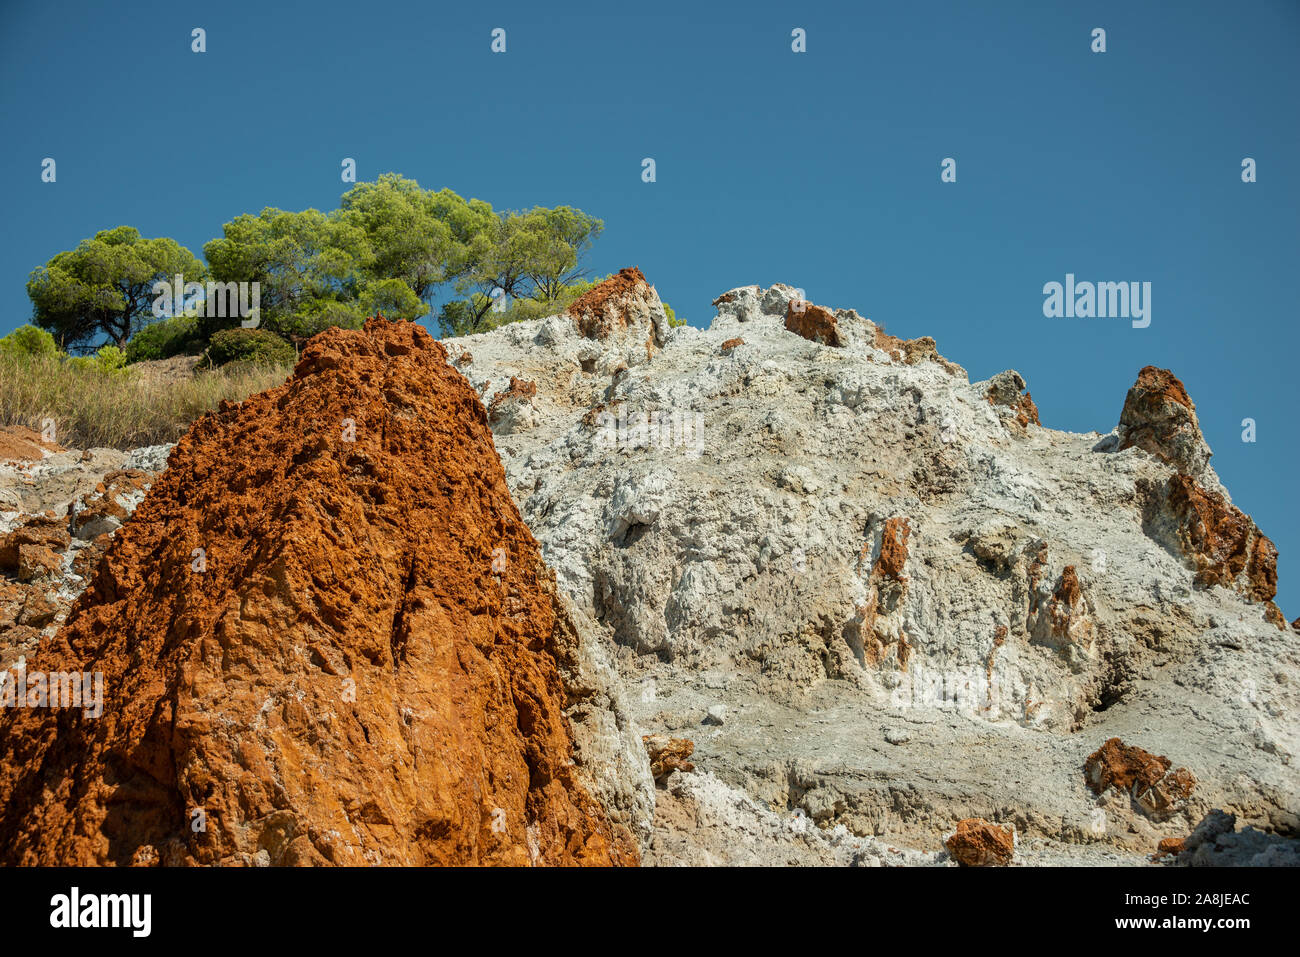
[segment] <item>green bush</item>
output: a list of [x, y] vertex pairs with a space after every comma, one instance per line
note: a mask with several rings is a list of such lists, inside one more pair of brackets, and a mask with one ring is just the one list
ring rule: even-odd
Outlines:
[[111, 345], [106, 345], [98, 350], [94, 356], [85, 356], [71, 357], [66, 360], [67, 365], [81, 372], [109, 376], [123, 376], [127, 374], [126, 363], [126, 353], [118, 347]]
[[212, 335], [208, 348], [208, 355], [214, 365], [221, 366], [234, 362], [262, 364], [270, 365], [295, 362], [297, 352], [292, 345], [270, 331], [259, 329], [246, 329], [242, 328], [220, 330]]
[[0, 354], [13, 357], [53, 356], [58, 354], [58, 348], [53, 336], [47, 331], [28, 324], [19, 327], [7, 336], [0, 338]]
[[195, 355], [202, 352], [203, 344], [196, 317], [183, 315], [149, 324], [138, 331], [129, 341], [126, 348], [126, 361], [130, 363], [170, 358], [177, 355], [188, 354]]

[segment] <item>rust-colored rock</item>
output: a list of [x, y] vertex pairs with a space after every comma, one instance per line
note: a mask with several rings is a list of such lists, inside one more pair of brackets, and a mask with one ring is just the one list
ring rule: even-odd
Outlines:
[[41, 545], [22, 544], [18, 548], [18, 557], [16, 565], [17, 576], [20, 581], [27, 582], [45, 578], [55, 578], [60, 575], [62, 566], [62, 556], [51, 548]]
[[911, 647], [903, 626], [903, 602], [907, 594], [908, 580], [904, 571], [909, 554], [908, 543], [911, 530], [909, 518], [896, 515], [885, 520], [882, 525], [879, 552], [867, 571], [865, 567], [869, 558], [872, 542], [865, 542], [859, 556], [858, 573], [867, 579], [867, 597], [849, 624], [851, 642], [858, 646], [864, 664], [878, 668], [892, 660], [900, 670], [906, 670], [911, 653]]
[[28, 670], [104, 672], [103, 716], [66, 709], [11, 709], [0, 716], [0, 860], [7, 864], [634, 864], [636, 845], [583, 787], [558, 662], [572, 660], [578, 635], [509, 493], [480, 400], [420, 325], [370, 320], [363, 331], [327, 330], [310, 341], [289, 383], [202, 417], [174, 449], [167, 469], [116, 536], [66, 623], [28, 662]]
[[1154, 755], [1140, 748], [1126, 745], [1118, 738], [1111, 738], [1085, 760], [1085, 771], [1089, 785], [1095, 793], [1100, 794], [1108, 788], [1113, 787], [1123, 791], [1130, 791], [1139, 786], [1145, 789], [1161, 779], [1173, 763], [1166, 757]]
[[48, 514], [33, 516], [25, 520], [23, 524], [0, 537], [0, 572], [14, 572], [18, 570], [21, 548], [39, 548], [54, 552], [61, 552], [69, 546], [70, 540], [66, 520]]
[[1184, 475], [1174, 475], [1169, 481], [1166, 492], [1166, 509], [1173, 517], [1178, 547], [1196, 569], [1196, 584], [1202, 587], [1221, 585], [1235, 590], [1251, 601], [1266, 602], [1275, 598], [1277, 585], [1277, 549], [1248, 516], [1226, 501], [1221, 494], [1203, 488], [1193, 479]]
[[895, 361], [900, 361], [907, 365], [914, 365], [923, 361], [935, 362], [952, 376], [964, 376], [966, 371], [959, 365], [952, 362], [938, 352], [936, 342], [930, 335], [907, 340], [887, 334], [881, 326], [876, 326], [873, 336], [873, 346], [885, 352]]
[[30, 590], [16, 619], [18, 624], [40, 629], [52, 623], [56, 618], [61, 609], [58, 603], [48, 594], [40, 590]]
[[903, 572], [908, 556], [908, 541], [910, 534], [910, 521], [905, 517], [900, 516], [887, 519], [884, 525], [880, 551], [875, 566], [876, 576], [901, 582], [905, 581]]
[[56, 443], [47, 441], [42, 434], [24, 426], [11, 425], [0, 427], [0, 463], [20, 462], [24, 463], [41, 461], [47, 453], [66, 451]]
[[1184, 475], [1198, 477], [1204, 471], [1212, 454], [1202, 434], [1193, 404], [1180, 380], [1167, 370], [1148, 365], [1140, 371], [1137, 381], [1127, 394], [1119, 421], [1120, 451], [1135, 446], [1168, 464]]
[[151, 473], [135, 469], [120, 469], [108, 473], [75, 513], [72, 521], [73, 531], [81, 538], [91, 540], [105, 533], [111, 533], [119, 528], [146, 493], [155, 477]]
[[1186, 838], [1164, 838], [1159, 841], [1153, 860], [1160, 860], [1167, 856], [1176, 856], [1185, 850]]
[[642, 739], [650, 759], [651, 774], [658, 783], [675, 771], [688, 772], [694, 770], [694, 765], [688, 760], [694, 749], [694, 743], [690, 739], [674, 738], [661, 734], [644, 735]]
[[633, 323], [635, 316], [628, 306], [639, 303], [648, 305], [650, 300], [650, 288], [645, 277], [637, 267], [627, 267], [595, 286], [572, 303], [567, 309], [582, 336], [594, 339], [605, 339], [618, 330], [627, 328]]
[[1172, 762], [1166, 757], [1152, 754], [1139, 747], [1126, 745], [1118, 738], [1111, 738], [1087, 758], [1084, 765], [1086, 781], [1095, 793], [1100, 794], [1112, 787], [1128, 793], [1144, 811], [1156, 818], [1164, 817], [1192, 794], [1196, 783], [1195, 777], [1185, 768], [1172, 769]]
[[744, 344], [744, 339], [738, 337], [725, 340], [720, 347], [722, 354], [726, 355], [731, 353], [734, 349]]
[[535, 382], [524, 380], [511, 376], [508, 387], [495, 395], [489, 406], [489, 421], [495, 424], [503, 418], [506, 405], [513, 402], [525, 402], [534, 398], [537, 394], [537, 386]]
[[953, 859], [963, 866], [981, 867], [996, 866], [1006, 866], [1013, 861], [1015, 850], [1015, 834], [1013, 828], [994, 824], [980, 818], [969, 818], [958, 822], [955, 833], [945, 841], [945, 846]]
[[808, 340], [829, 346], [841, 347], [846, 344], [841, 336], [834, 313], [824, 307], [813, 304], [804, 300], [793, 299], [788, 302], [784, 325], [786, 329]]

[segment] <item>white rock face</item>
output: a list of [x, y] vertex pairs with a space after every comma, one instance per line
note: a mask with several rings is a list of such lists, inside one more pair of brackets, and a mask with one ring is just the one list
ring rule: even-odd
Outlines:
[[[1154, 455], [1103, 438], [1044, 429], [1013, 370], [976, 384], [924, 339], [900, 343], [854, 312], [796, 304], [791, 286], [741, 287], [721, 296], [710, 329], [669, 328], [657, 296], [642, 284], [616, 302], [628, 321], [588, 336], [566, 315], [446, 341], [452, 360], [488, 404], [515, 379], [537, 385], [526, 411], [497, 416], [494, 432], [513, 493], [565, 592], [595, 623], [611, 650], [644, 730], [694, 738], [696, 771], [714, 784], [679, 784], [680, 793], [715, 808], [751, 802], [767, 814], [801, 813], [826, 835], [874, 836], [930, 854], [965, 816], [1012, 823], [1042, 861], [1110, 858], [1142, 862], [1162, 837], [1186, 836], [1211, 808], [1222, 808], [1275, 842], [1299, 826], [1300, 784], [1294, 752], [1300, 737], [1300, 640], [1264, 617], [1266, 607], [1224, 587], [1196, 588], [1192, 561], [1177, 549], [1152, 493], [1176, 473]], [[1083, 782], [1083, 759], [1113, 735], [1192, 770], [1198, 786], [1178, 812], [1159, 822], [1148, 818], [1126, 793], [1093, 794]], [[783, 862], [791, 842], [751, 822], [737, 828], [751, 850], [733, 860]], [[671, 863], [675, 839], [682, 822], [659, 820], [658, 862]], [[818, 846], [803, 859], [844, 861], [862, 848]], [[1203, 487], [1220, 487], [1211, 468], [1197, 461]], [[805, 338], [818, 322], [827, 342]], [[728, 828], [720, 810], [708, 827]]]

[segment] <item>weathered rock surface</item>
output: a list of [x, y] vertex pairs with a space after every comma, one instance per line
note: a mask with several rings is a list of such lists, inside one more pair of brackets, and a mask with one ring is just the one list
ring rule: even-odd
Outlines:
[[[83, 588], [112, 536], [139, 503], [154, 477], [164, 466], [171, 445], [146, 447], [127, 453], [111, 449], [69, 451], [48, 443], [36, 436], [25, 449], [12, 440], [10, 459], [0, 464], [0, 582], [0, 673], [35, 651], [40, 638], [52, 635]], [[0, 438], [22, 438], [26, 430], [6, 428]]]
[[658, 783], [676, 771], [690, 772], [694, 770], [694, 765], [688, 760], [694, 748], [693, 742], [687, 739], [673, 738], [659, 734], [642, 736], [649, 757], [651, 774]]
[[[1283, 842], [1300, 827], [1300, 779], [1293, 750], [1300, 737], [1300, 642], [1271, 603], [1277, 563], [1264, 538], [1231, 504], [1213, 470], [1190, 401], [1172, 376], [1144, 369], [1110, 436], [1070, 434], [1042, 426], [1022, 375], [1009, 370], [975, 383], [928, 338], [899, 340], [853, 310], [799, 304], [791, 286], [740, 287], [721, 294], [711, 327], [662, 329], [656, 299], [637, 273], [593, 293], [601, 321], [552, 316], [447, 343], [486, 406], [515, 379], [535, 383], [530, 424], [494, 428], [509, 484], [563, 591], [596, 622], [647, 732], [692, 738], [694, 771], [673, 773], [660, 797], [650, 861], [701, 860], [694, 839], [715, 860], [731, 860], [725, 829], [753, 840], [743, 860], [847, 861], [837, 849], [770, 835], [761, 814], [800, 815], [816, 830], [938, 852], [958, 820], [979, 816], [1015, 825], [1025, 859], [1146, 863], [1160, 838], [1185, 836], [1212, 807]], [[1092, 793], [1078, 769], [1110, 737], [1135, 740], [1194, 769], [1196, 793], [1166, 816], [1148, 814], [1127, 792]], [[725, 724], [705, 723], [709, 707], [726, 706]]]
[[1194, 405], [1181, 382], [1170, 371], [1148, 366], [1142, 369], [1134, 386], [1130, 389], [1121, 412], [1119, 426], [1120, 450], [1135, 447], [1154, 455], [1184, 475], [1198, 479], [1204, 472], [1212, 454], [1202, 434]]
[[1165, 818], [1190, 797], [1195, 788], [1196, 778], [1187, 768], [1175, 768], [1167, 757], [1152, 754], [1139, 747], [1124, 744], [1119, 738], [1111, 738], [1085, 760], [1084, 771], [1089, 785], [1098, 796], [1111, 787], [1129, 794], [1144, 812], [1155, 818]]
[[951, 856], [959, 865], [973, 867], [1006, 866], [1012, 862], [1015, 852], [1015, 832], [1013, 828], [997, 825], [978, 818], [960, 820], [953, 835], [946, 840], [945, 846]]
[[[331, 330], [312, 340], [288, 384], [204, 417], [175, 448], [167, 469], [115, 536], [64, 626], [26, 663], [29, 672], [102, 671], [106, 688], [102, 717], [62, 708], [14, 708], [0, 717], [0, 858], [10, 864], [635, 863], [653, 798], [645, 755], [600, 649], [584, 641], [582, 612], [569, 610], [507, 490], [482, 406], [423, 328], [371, 320], [363, 333]], [[90, 522], [117, 516], [106, 506]]]

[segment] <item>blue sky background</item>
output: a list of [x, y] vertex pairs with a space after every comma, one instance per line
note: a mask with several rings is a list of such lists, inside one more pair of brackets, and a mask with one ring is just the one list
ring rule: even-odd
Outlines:
[[[196, 253], [243, 211], [337, 207], [342, 157], [355, 157], [363, 181], [389, 170], [506, 208], [574, 204], [606, 221], [590, 264], [599, 273], [638, 264], [680, 316], [707, 326], [716, 294], [741, 284], [788, 282], [824, 305], [853, 307], [904, 338], [928, 334], [976, 380], [1011, 367], [1025, 376], [1048, 427], [1109, 431], [1141, 365], [1168, 366], [1187, 384], [1225, 484], [1281, 549], [1279, 602], [1289, 618], [1300, 614], [1300, 509], [1294, 489], [1300, 436], [1295, 289], [1300, 277], [1300, 0], [1224, 2], [994, 2], [650, 4], [476, 3], [22, 2], [2, 0], [0, 17], [0, 173], [9, 186], [0, 241], [0, 334], [30, 318], [24, 285], [31, 270], [98, 230], [125, 224], [176, 239]], [[1124, 320], [1045, 320], [1042, 285], [1070, 272], [1080, 279], [1152, 282], [1152, 325], [1137, 331]], [[507, 29], [508, 53], [489, 52], [491, 28]], [[940, 159], [957, 159], [958, 183], [940, 183]], [[57, 159], [58, 183], [41, 183], [40, 161]], [[190, 30], [207, 29], [207, 53], [190, 52]], [[1090, 52], [1090, 31], [1106, 28], [1108, 52]], [[792, 28], [807, 30], [808, 53], [791, 53]], [[1241, 183], [1244, 156], [1257, 159], [1258, 183]], [[656, 158], [658, 182], [641, 182], [641, 159]], [[1241, 442], [1242, 418], [1257, 420], [1258, 442]]]

